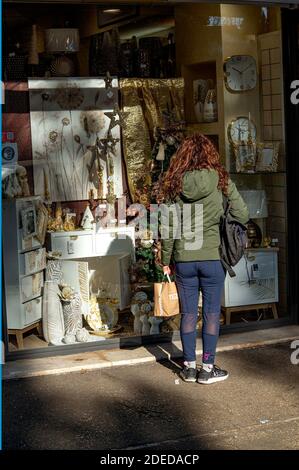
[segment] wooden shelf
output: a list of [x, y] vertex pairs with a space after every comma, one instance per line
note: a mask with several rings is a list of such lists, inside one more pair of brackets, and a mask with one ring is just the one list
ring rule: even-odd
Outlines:
[[279, 252], [279, 247], [261, 247], [257, 248], [245, 248], [245, 252], [268, 252], [270, 251], [275, 252]]
[[246, 175], [250, 176], [257, 175], [269, 175], [282, 174], [286, 174], [286, 171], [280, 171], [258, 172], [242, 172], [230, 171], [230, 174], [233, 175]]
[[221, 131], [220, 132], [220, 127], [219, 122], [212, 122], [210, 123], [188, 123], [186, 127], [187, 127], [187, 132], [189, 133], [199, 132], [205, 135], [219, 135]]

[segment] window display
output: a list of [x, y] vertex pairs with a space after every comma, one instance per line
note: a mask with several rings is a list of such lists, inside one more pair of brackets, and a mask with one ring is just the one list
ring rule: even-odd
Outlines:
[[[237, 278], [226, 280], [222, 304], [222, 323], [252, 323], [287, 316], [286, 276], [286, 163], [287, 157], [284, 139], [284, 114], [280, 7], [268, 6], [267, 22], [258, 5], [218, 4], [182, 4], [150, 7], [145, 11], [136, 10], [134, 17], [100, 28], [96, 27], [97, 9], [96, 5], [75, 5], [62, 17], [60, 29], [54, 21], [58, 11], [56, 5], [36, 5], [35, 25], [31, 25], [30, 4], [20, 7], [26, 20], [25, 33], [15, 31], [13, 4], [5, 5], [6, 24], [9, 40], [5, 47], [4, 73], [6, 96], [3, 117], [2, 185], [3, 197], [4, 288], [8, 347], [9, 352], [32, 348], [67, 347], [91, 343], [99, 347], [110, 339], [174, 333], [179, 329], [180, 315], [159, 318], [154, 316], [154, 284], [163, 280], [158, 216], [151, 205], [159, 202], [158, 184], [184, 138], [194, 133], [204, 134], [213, 142], [250, 210], [247, 252], [236, 268]], [[199, 305], [198, 328], [202, 324]]]

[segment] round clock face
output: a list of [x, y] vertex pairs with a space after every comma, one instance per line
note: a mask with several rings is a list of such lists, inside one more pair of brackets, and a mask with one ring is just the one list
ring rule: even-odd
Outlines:
[[229, 58], [225, 61], [224, 68], [225, 80], [226, 88], [231, 92], [242, 92], [251, 90], [255, 88], [257, 83], [257, 69], [256, 62], [255, 58], [249, 55], [237, 55]]
[[247, 117], [238, 117], [229, 124], [228, 129], [228, 138], [231, 143], [236, 145], [242, 142], [248, 143], [249, 137], [251, 137], [252, 142], [256, 142], [256, 138], [257, 134], [256, 127], [253, 121], [248, 119]]

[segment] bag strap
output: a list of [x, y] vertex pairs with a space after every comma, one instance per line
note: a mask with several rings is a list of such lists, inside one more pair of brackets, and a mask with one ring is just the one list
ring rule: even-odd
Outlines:
[[168, 282], [171, 283], [171, 280], [169, 274], [164, 274], [165, 277], [167, 277]]
[[221, 258], [220, 260], [224, 268], [229, 274], [230, 277], [236, 277], [236, 274], [232, 267], [228, 264]]
[[230, 208], [230, 204], [228, 199], [226, 195], [222, 192], [223, 205], [224, 211], [224, 213], [225, 217], [228, 213]]

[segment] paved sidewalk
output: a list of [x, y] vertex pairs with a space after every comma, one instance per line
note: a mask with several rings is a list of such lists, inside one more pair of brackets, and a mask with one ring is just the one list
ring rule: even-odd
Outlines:
[[179, 370], [174, 361], [168, 361], [140, 364], [129, 367], [114, 367], [97, 370], [76, 372], [64, 375], [51, 375], [4, 382], [3, 391], [3, 445], [5, 449], [91, 449], [102, 450], [125, 449], [162, 450], [241, 449], [299, 449], [299, 367], [290, 363], [291, 350], [289, 341], [280, 344], [222, 352], [217, 355], [217, 363], [230, 372], [230, 378], [224, 382], [208, 386], [183, 383], [177, 376]]
[[[160, 345], [139, 346], [135, 348], [125, 349], [106, 350], [80, 353], [71, 355], [10, 361], [3, 366], [3, 378], [6, 380], [20, 378], [33, 377], [82, 371], [104, 369], [114, 366], [132, 365], [155, 362], [170, 358], [180, 358], [182, 354], [180, 341], [171, 343], [164, 343]], [[293, 325], [277, 328], [266, 329], [248, 332], [227, 334], [220, 337], [217, 348], [220, 352], [257, 346], [288, 342], [294, 339], [299, 339], [299, 326]], [[201, 341], [198, 339], [197, 348], [197, 354], [201, 356]]]

